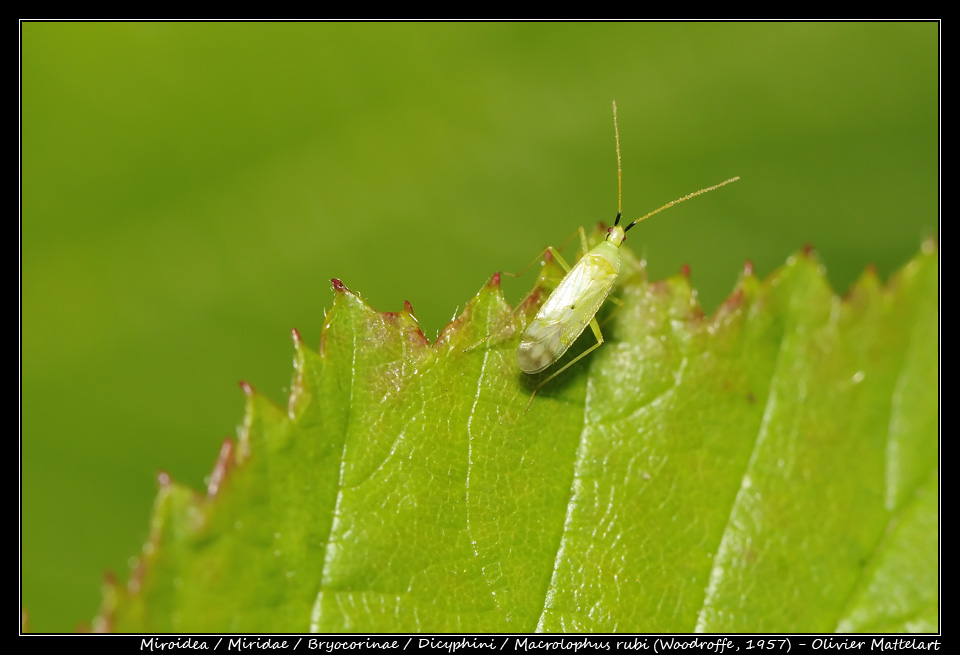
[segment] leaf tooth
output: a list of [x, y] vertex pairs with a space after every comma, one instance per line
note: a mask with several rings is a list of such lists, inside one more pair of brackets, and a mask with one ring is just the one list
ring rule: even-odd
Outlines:
[[717, 314], [726, 314], [735, 312], [740, 309], [741, 309], [745, 301], [745, 294], [743, 288], [739, 285], [723, 302], [718, 309]]
[[458, 333], [458, 329], [462, 326], [464, 318], [463, 313], [461, 315], [448, 322], [439, 332], [435, 344], [438, 345], [445, 343], [450, 340], [451, 336]]
[[133, 558], [130, 577], [128, 579], [125, 591], [129, 594], [135, 594], [139, 592], [141, 584], [146, 572], [146, 565], [145, 558], [153, 553], [159, 541], [159, 530], [157, 530], [144, 545], [142, 555]]
[[254, 414], [253, 403], [254, 398], [252, 393], [247, 393], [247, 399], [245, 405], [244, 416], [241, 425], [237, 427], [238, 441], [237, 458], [240, 463], [245, 460], [250, 456], [251, 450], [251, 434]]
[[318, 371], [322, 364], [323, 359], [321, 355], [304, 344], [298, 332], [294, 341], [295, 350], [293, 360], [294, 372], [287, 401], [287, 418], [295, 422], [312, 400], [316, 391]]
[[534, 311], [539, 308], [549, 295], [549, 291], [538, 284], [521, 302], [520, 312], [526, 314]]
[[787, 265], [790, 266], [806, 262], [814, 265], [815, 269], [821, 277], [826, 278], [826, 268], [820, 260], [818, 253], [812, 244], [808, 242], [802, 246], [801, 250], [788, 258]]
[[648, 289], [663, 300], [669, 316], [672, 320], [687, 321], [701, 321], [705, 316], [687, 272], [682, 270], [676, 274], [665, 279], [649, 283]]
[[290, 419], [295, 421], [301, 409], [310, 398], [306, 393], [304, 376], [305, 360], [305, 354], [302, 346], [302, 342], [299, 338], [299, 333], [294, 336], [294, 345], [295, 351], [293, 361], [294, 374], [287, 401], [287, 412]]
[[754, 274], [742, 276], [738, 281], [738, 284], [736, 288], [742, 291], [745, 299], [751, 303], [756, 300], [759, 296], [762, 285], [762, 281]]
[[[465, 329], [469, 330], [478, 320], [482, 321], [487, 315], [505, 315], [510, 312], [510, 308], [503, 296], [502, 290], [500, 286], [500, 272], [493, 275], [483, 287], [466, 304], [462, 312], [441, 329], [434, 346], [445, 344], [463, 333]], [[476, 330], [483, 337], [487, 329], [481, 327]], [[480, 338], [472, 334], [469, 339]]]
[[111, 570], [107, 570], [103, 572], [102, 580], [103, 584], [108, 587], [118, 587], [118, 581], [116, 576]]
[[100, 611], [93, 619], [91, 625], [81, 624], [77, 626], [75, 632], [108, 633], [112, 631], [115, 611], [123, 591], [114, 573], [108, 570], [104, 572], [101, 585], [103, 599]]
[[236, 464], [235, 445], [233, 439], [226, 437], [222, 444], [216, 461], [208, 481], [207, 490], [208, 497], [212, 499], [217, 496], [227, 476]]
[[243, 420], [237, 429], [237, 441], [234, 447], [235, 457], [235, 463], [239, 465], [248, 459], [255, 444], [269, 443], [273, 446], [278, 446], [283, 443], [282, 437], [286, 432], [286, 428], [290, 423], [289, 408], [281, 406], [265, 395], [259, 392], [247, 383], [240, 384], [246, 395], [246, 402]]
[[761, 281], [757, 278], [752, 260], [746, 259], [734, 289], [721, 303], [710, 318], [709, 322], [713, 330], [731, 320], [757, 299], [761, 286]]
[[844, 302], [856, 306], [864, 307], [878, 299], [882, 292], [882, 284], [875, 265], [869, 264], [857, 280], [851, 286], [843, 296]]
[[409, 300], [404, 300], [404, 308], [403, 312], [413, 323], [414, 329], [409, 331], [409, 336], [411, 337], [411, 341], [416, 345], [417, 344], [429, 346], [431, 345], [429, 340], [423, 333], [419, 325], [419, 322], [415, 315], [412, 305]]
[[407, 338], [414, 346], [429, 346], [430, 342], [422, 332], [416, 319], [412, 312], [412, 307], [408, 301], [404, 301], [404, 309], [398, 312], [381, 312], [380, 315], [384, 323], [388, 326], [390, 330]]
[[114, 630], [117, 607], [131, 603], [133, 596], [139, 594], [151, 560], [156, 558], [156, 552], [162, 539], [185, 531], [194, 531], [201, 525], [203, 518], [202, 498], [191, 490], [175, 483], [166, 472], [160, 471], [157, 477], [161, 487], [154, 504], [149, 535], [140, 555], [133, 559], [132, 570], [126, 585], [122, 587], [113, 573], [108, 571], [103, 575], [101, 607], [87, 630], [96, 633], [108, 633]]
[[740, 293], [740, 302], [751, 302], [757, 298], [761, 286], [761, 282], [757, 276], [752, 259], [746, 259], [735, 287], [733, 294]]

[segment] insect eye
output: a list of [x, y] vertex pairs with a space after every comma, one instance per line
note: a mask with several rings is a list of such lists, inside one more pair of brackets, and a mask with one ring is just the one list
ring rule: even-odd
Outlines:
[[612, 232], [614, 228], [613, 227], [609, 227], [607, 230], [607, 234], [612, 233]]

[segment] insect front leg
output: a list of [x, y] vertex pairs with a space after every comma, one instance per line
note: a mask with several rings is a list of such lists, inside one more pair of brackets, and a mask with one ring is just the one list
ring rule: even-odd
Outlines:
[[565, 260], [560, 253], [575, 236], [579, 233], [583, 250], [581, 254], [587, 252], [588, 247], [584, 230], [585, 229], [581, 226], [560, 245], [559, 249], [552, 246], [548, 246], [541, 251], [533, 260], [516, 273], [506, 272], [502, 273], [511, 277], [520, 277], [532, 266], [536, 263], [542, 261], [545, 254], [549, 252], [560, 265], [563, 269], [565, 273], [569, 272], [571, 267]]
[[589, 251], [589, 246], [583, 225], [578, 228], [581, 244], [581, 256]]
[[605, 300], [610, 303], [617, 306], [616, 308], [608, 312], [606, 316], [602, 319], [601, 325], [604, 325], [613, 319], [618, 311], [623, 308], [624, 304], [620, 299], [615, 297], [611, 295]]
[[[541, 260], [548, 251], [564, 271], [565, 274], [572, 270], [570, 266], [561, 255], [559, 250], [551, 246], [547, 246], [536, 258], [518, 272], [514, 273], [504, 272], [504, 274], [514, 277], [519, 277], [529, 269], [534, 264]], [[478, 348], [495, 335], [500, 333], [507, 324], [512, 321], [517, 312], [525, 305], [528, 296], [514, 307], [508, 316], [502, 321], [489, 333], [484, 338], [464, 349], [463, 352], [468, 353]], [[586, 244], [585, 234], [582, 227], [579, 230], [583, 243]], [[561, 245], [561, 249], [577, 234], [575, 233]]]

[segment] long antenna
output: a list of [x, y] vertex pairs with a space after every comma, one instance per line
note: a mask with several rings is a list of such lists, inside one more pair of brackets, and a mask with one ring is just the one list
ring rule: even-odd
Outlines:
[[618, 213], [614, 225], [618, 225], [619, 223], [622, 212], [622, 174], [621, 155], [619, 139], [619, 134], [617, 116], [617, 108], [615, 100], [612, 102], [613, 110], [613, 117], [615, 132], [618, 175]]
[[[694, 192], [672, 201], [649, 213], [637, 219], [624, 228], [624, 233], [638, 223], [668, 208], [692, 198], [717, 189], [730, 183], [737, 181], [741, 178], [737, 176], [724, 181], [720, 183]], [[618, 151], [618, 159], [619, 157], [619, 149]]]

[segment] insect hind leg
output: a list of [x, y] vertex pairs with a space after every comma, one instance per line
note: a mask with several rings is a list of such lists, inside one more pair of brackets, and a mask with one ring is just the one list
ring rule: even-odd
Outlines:
[[579, 354], [566, 364], [537, 384], [533, 390], [524, 411], [525, 415], [528, 412], [535, 396], [541, 388], [586, 356], [601, 346], [604, 342], [603, 336], [595, 316], [589, 324], [592, 332], [597, 340], [597, 342]]

